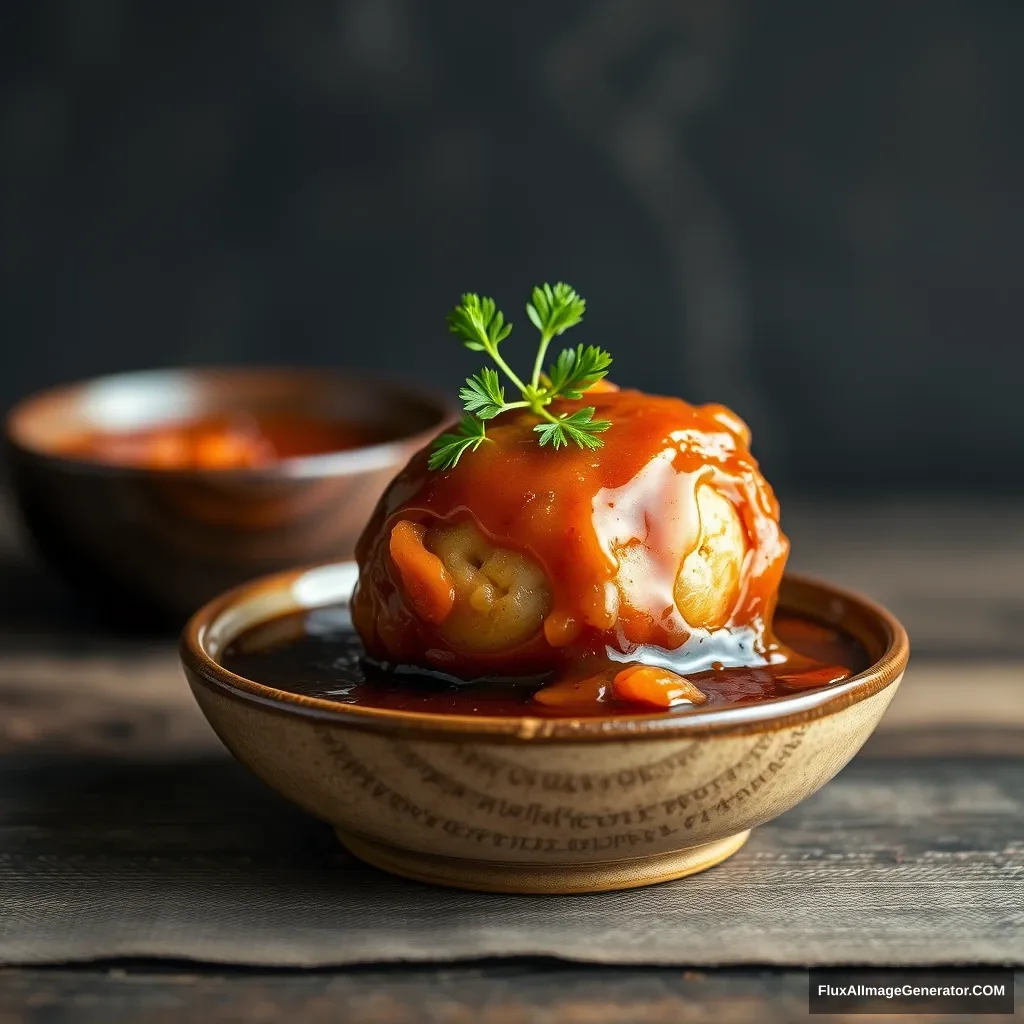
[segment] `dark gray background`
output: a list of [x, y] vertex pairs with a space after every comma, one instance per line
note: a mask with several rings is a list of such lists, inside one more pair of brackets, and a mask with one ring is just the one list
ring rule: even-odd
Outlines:
[[335, 364], [454, 386], [476, 363], [443, 330], [443, 313], [461, 290], [492, 290], [516, 321], [527, 359], [523, 299], [535, 280], [565, 277], [591, 301], [584, 338], [612, 348], [619, 382], [733, 404], [752, 423], [762, 463], [783, 491], [1020, 491], [1024, 450], [1020, 284], [1024, 253], [1022, 101], [1024, 97], [1024, 2], [752, 0], [515, 0], [140, 3], [129, 0], [8, 0], [0, 16], [0, 409], [37, 386], [101, 372], [172, 363], [294, 362]]

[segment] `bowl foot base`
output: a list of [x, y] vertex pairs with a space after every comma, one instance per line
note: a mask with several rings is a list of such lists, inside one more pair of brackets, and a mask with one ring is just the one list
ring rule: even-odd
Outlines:
[[523, 864], [466, 859], [419, 853], [361, 837], [336, 828], [339, 839], [353, 855], [381, 870], [420, 882], [470, 890], [527, 894], [555, 894], [588, 893], [634, 888], [675, 879], [703, 871], [720, 863], [739, 850], [749, 836], [749, 830], [703, 845], [675, 852], [612, 862], [590, 862], [575, 864]]

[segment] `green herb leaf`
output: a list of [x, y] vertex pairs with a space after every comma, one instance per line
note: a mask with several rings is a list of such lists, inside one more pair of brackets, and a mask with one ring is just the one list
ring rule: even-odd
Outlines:
[[484, 368], [478, 374], [467, 379], [465, 387], [460, 390], [459, 394], [465, 409], [473, 413], [482, 420], [490, 420], [505, 410], [504, 390], [501, 386], [497, 372], [491, 368]]
[[609, 353], [595, 346], [585, 346], [581, 344], [575, 349], [564, 349], [558, 356], [555, 363], [548, 368], [548, 386], [545, 392], [553, 397], [562, 397], [575, 400], [582, 398], [584, 391], [605, 377], [612, 360]]
[[581, 321], [587, 305], [574, 289], [564, 282], [558, 282], [553, 286], [546, 284], [534, 288], [526, 310], [530, 319], [540, 332], [545, 343]]
[[482, 421], [467, 413], [462, 418], [456, 432], [441, 434], [433, 443], [432, 450], [428, 460], [428, 465], [431, 470], [441, 470], [453, 468], [467, 450], [476, 450], [487, 438], [485, 425]]
[[604, 444], [598, 435], [610, 427], [609, 420], [594, 420], [594, 406], [555, 416], [548, 407], [555, 399], [580, 400], [588, 387], [605, 377], [612, 360], [608, 353], [595, 346], [579, 346], [562, 351], [543, 380], [541, 370], [550, 340], [582, 320], [587, 303], [566, 282], [534, 287], [526, 310], [531, 321], [541, 333], [531, 377], [520, 378], [499, 353], [499, 346], [512, 330], [492, 298], [468, 292], [446, 318], [449, 328], [470, 350], [486, 352], [519, 393], [521, 399], [507, 402], [497, 370], [489, 366], [467, 379], [459, 394], [466, 412], [456, 432], [444, 434], [434, 442], [428, 462], [431, 469], [449, 469], [456, 465], [464, 452], [478, 448], [487, 439], [485, 423], [507, 411], [517, 409], [527, 410], [542, 421], [533, 428], [539, 435], [539, 443], [557, 449], [571, 443], [593, 451]]
[[450, 331], [460, 337], [467, 348], [476, 351], [496, 352], [498, 345], [512, 331], [512, 323], [504, 323], [504, 317], [492, 298], [480, 296], [474, 293], [467, 293], [462, 296], [462, 302], [449, 313], [447, 319]]
[[609, 420], [594, 420], [595, 407], [588, 407], [570, 414], [563, 414], [552, 422], [540, 423], [533, 428], [540, 436], [539, 443], [543, 446], [550, 443], [556, 450], [572, 441], [580, 447], [595, 450], [603, 446], [603, 440], [595, 435], [606, 431], [611, 425]]

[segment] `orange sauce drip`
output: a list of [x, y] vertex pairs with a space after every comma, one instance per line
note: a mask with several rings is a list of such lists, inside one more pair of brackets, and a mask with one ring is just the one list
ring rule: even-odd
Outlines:
[[[597, 418], [611, 420], [604, 447], [594, 452], [571, 446], [557, 450], [537, 444], [536, 417], [526, 412], [508, 413], [488, 425], [489, 442], [466, 454], [452, 470], [433, 472], [427, 468], [428, 451], [420, 452], [389, 486], [356, 547], [361, 576], [353, 603], [353, 620], [371, 658], [390, 665], [418, 666], [468, 679], [480, 676], [520, 676], [553, 670], [581, 675], [583, 664], [617, 651], [621, 660], [646, 661], [650, 652], [680, 652], [704, 639], [681, 618], [672, 591], [682, 557], [698, 543], [700, 527], [694, 496], [698, 484], [709, 483], [737, 509], [749, 542], [734, 608], [721, 633], [746, 637], [746, 660], [762, 664], [775, 648], [769, 629], [789, 545], [779, 527], [779, 506], [748, 448], [749, 432], [740, 419], [720, 405], [694, 406], [680, 399], [623, 390], [589, 393], [584, 402], [556, 402], [551, 408], [555, 414], [594, 404]], [[390, 532], [400, 519], [425, 526], [469, 517], [494, 544], [524, 553], [543, 567], [552, 590], [553, 608], [539, 634], [515, 648], [490, 655], [453, 649], [410, 603], [389, 548]]]
[[283, 459], [313, 455], [353, 448], [378, 441], [370, 431], [341, 422], [323, 420], [300, 415], [280, 413], [210, 416], [182, 422], [170, 423], [133, 431], [93, 431], [76, 435], [59, 448], [59, 454], [67, 457], [149, 469], [190, 470], [240, 469], [265, 467]]

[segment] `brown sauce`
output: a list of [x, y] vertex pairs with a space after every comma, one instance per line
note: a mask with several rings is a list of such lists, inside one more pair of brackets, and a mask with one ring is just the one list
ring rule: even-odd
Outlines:
[[292, 414], [239, 414], [204, 417], [188, 421], [164, 424], [136, 431], [92, 431], [73, 437], [60, 447], [59, 454], [67, 457], [140, 468], [176, 470], [213, 470], [261, 468], [284, 459], [341, 451], [379, 442], [385, 439], [369, 429], [348, 423]]
[[[551, 682], [551, 676], [511, 681], [493, 681], [459, 685], [428, 674], [387, 672], [368, 663], [360, 637], [352, 629], [347, 609], [340, 606], [280, 617], [243, 633], [225, 652], [220, 662], [231, 672], [273, 688], [341, 703], [396, 710], [460, 715], [570, 717], [644, 713], [644, 707], [611, 699], [555, 706], [534, 701], [534, 694]], [[748, 704], [806, 691], [867, 668], [871, 659], [851, 636], [783, 610], [774, 619], [776, 638], [799, 657], [799, 672], [792, 659], [762, 667], [737, 667], [691, 673], [687, 676], [708, 698], [702, 707]], [[665, 713], [684, 713], [694, 705], [682, 705]]]

